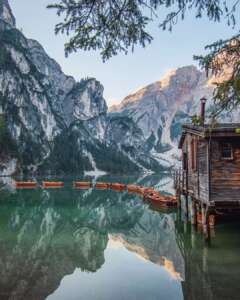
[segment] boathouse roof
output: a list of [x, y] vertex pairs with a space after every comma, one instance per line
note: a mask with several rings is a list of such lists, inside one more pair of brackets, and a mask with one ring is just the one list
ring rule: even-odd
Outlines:
[[178, 145], [179, 149], [181, 149], [185, 139], [187, 133], [191, 133], [190, 134], [199, 136], [203, 138], [207, 138], [211, 137], [211, 138], [232, 137], [238, 137], [240, 140], [240, 123], [223, 123], [219, 124], [213, 124], [215, 125], [210, 124], [206, 124], [202, 126], [200, 125], [186, 124], [182, 125], [182, 134]]

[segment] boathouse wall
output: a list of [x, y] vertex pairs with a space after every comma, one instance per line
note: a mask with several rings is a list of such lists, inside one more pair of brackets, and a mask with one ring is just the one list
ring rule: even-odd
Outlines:
[[182, 156], [183, 166], [182, 166], [185, 178], [184, 183], [184, 187], [185, 191], [196, 199], [201, 201], [205, 203], [209, 203], [209, 165], [208, 160], [209, 154], [208, 145], [208, 141], [204, 139], [197, 136], [191, 134], [187, 134], [184, 141], [182, 148]]
[[[236, 138], [226, 139], [214, 139], [211, 143], [211, 158], [210, 162], [211, 170], [211, 180], [210, 184], [211, 190], [211, 200], [217, 202], [240, 201], [240, 140]], [[224, 143], [229, 143], [232, 147], [232, 158], [226, 159], [222, 158], [222, 150], [221, 148]]]
[[210, 187], [209, 185], [210, 181], [209, 177], [210, 177], [209, 171], [210, 173], [209, 162], [209, 146], [208, 141], [207, 141], [203, 139], [199, 139], [198, 148], [198, 167], [199, 185], [199, 189], [198, 200], [202, 199], [203, 202], [208, 203], [210, 200]]

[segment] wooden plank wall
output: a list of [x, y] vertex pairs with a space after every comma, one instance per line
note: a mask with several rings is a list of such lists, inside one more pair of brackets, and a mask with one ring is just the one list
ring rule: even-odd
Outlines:
[[187, 188], [187, 176], [186, 178], [187, 171], [183, 169], [184, 167], [183, 157], [183, 153], [187, 153], [187, 161], [188, 159], [187, 144], [187, 140], [186, 138], [182, 146], [182, 169], [184, 173], [184, 185], [183, 187], [186, 192]]
[[207, 202], [209, 201], [209, 179], [208, 160], [208, 141], [202, 139], [198, 141], [198, 162], [199, 182], [199, 200], [200, 200], [206, 203]]
[[230, 140], [215, 140], [211, 142], [211, 200], [216, 201], [240, 201], [240, 142], [237, 138], [231, 140], [233, 148], [233, 160], [225, 160], [221, 158], [221, 142], [230, 142]]
[[[183, 150], [185, 152], [187, 152], [188, 160], [188, 192], [195, 198], [206, 203], [209, 201], [209, 183], [208, 166], [207, 155], [208, 151], [207, 149], [208, 145], [208, 141], [192, 135], [188, 133], [184, 141]], [[197, 139], [197, 166], [196, 170], [192, 170], [192, 162], [191, 164], [192, 158], [191, 143], [193, 139]]]
[[188, 155], [188, 188], [189, 192], [193, 194], [196, 198], [198, 194], [198, 175], [196, 171], [192, 169], [192, 156], [191, 145], [192, 141], [194, 138], [195, 137], [190, 134], [188, 134], [186, 138]]

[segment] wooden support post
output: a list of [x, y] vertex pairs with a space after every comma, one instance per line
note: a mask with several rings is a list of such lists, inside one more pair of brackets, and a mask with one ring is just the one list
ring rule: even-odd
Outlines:
[[188, 195], [185, 195], [185, 216], [188, 221], [189, 214], [188, 201]]
[[202, 224], [203, 226], [206, 225], [205, 210], [204, 204], [202, 202], [201, 207]]
[[196, 203], [194, 198], [192, 198], [191, 205], [191, 223], [192, 225], [196, 225], [197, 221], [197, 212]]
[[188, 230], [188, 224], [186, 218], [184, 218], [184, 225], [183, 223], [184, 227], [183, 226], [184, 229], [184, 234], [187, 234]]
[[182, 211], [181, 210], [181, 193], [179, 190], [176, 196], [177, 196], [177, 204], [178, 210]]
[[203, 204], [202, 205], [202, 222], [203, 230], [204, 240], [209, 243], [210, 241], [209, 222], [208, 221], [209, 216], [209, 212], [208, 207]]
[[191, 229], [191, 244], [192, 248], [195, 248], [196, 244], [196, 226], [192, 226]]

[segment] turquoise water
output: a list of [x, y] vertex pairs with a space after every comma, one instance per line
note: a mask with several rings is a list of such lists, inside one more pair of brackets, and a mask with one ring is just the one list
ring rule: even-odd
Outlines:
[[[181, 215], [177, 210], [169, 211], [156, 209], [143, 202], [140, 196], [106, 190], [72, 190], [71, 178], [65, 178], [66, 186], [61, 190], [25, 190], [13, 191], [9, 183], [0, 195], [0, 299], [5, 299], [92, 300], [131, 300], [208, 299], [240, 299], [240, 228], [239, 224], [223, 224], [216, 227], [209, 245], [204, 243], [200, 229], [194, 228], [182, 221]], [[135, 183], [147, 186], [155, 186], [159, 190], [166, 193], [173, 193], [171, 178], [163, 175], [140, 178], [111, 178], [112, 181]], [[111, 181], [106, 177], [98, 180]]]

